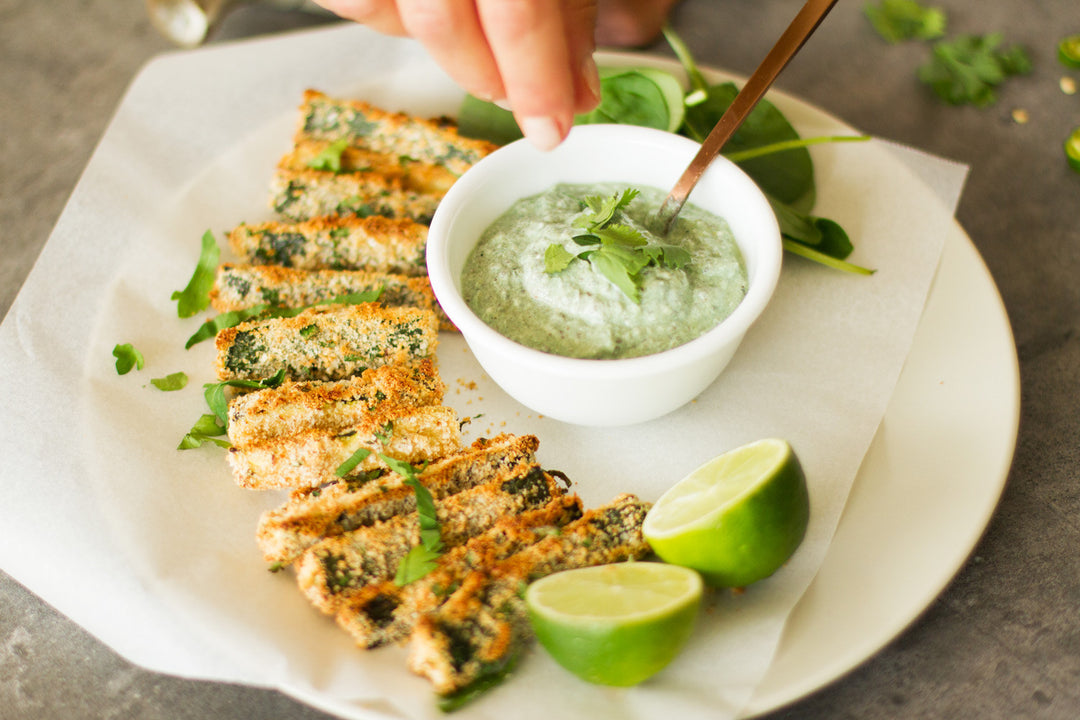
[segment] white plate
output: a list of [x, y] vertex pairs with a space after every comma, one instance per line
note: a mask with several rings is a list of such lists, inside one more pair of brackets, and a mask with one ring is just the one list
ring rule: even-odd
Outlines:
[[[416, 96], [416, 83], [432, 76], [431, 63], [399, 43], [376, 47], [358, 32], [334, 30], [255, 41], [166, 58], [139, 77], [119, 111], [5, 324], [2, 372], [13, 392], [7, 416], [35, 431], [19, 438], [50, 437], [49, 416], [34, 412], [36, 394], [86, 398], [86, 418], [57, 400], [57, 411], [73, 415], [71, 422], [95, 423], [102, 408], [110, 421], [83, 428], [89, 469], [73, 443], [56, 448], [3, 439], [12, 461], [0, 477], [13, 488], [28, 488], [1, 511], [8, 542], [0, 546], [3, 569], [122, 653], [148, 667], [183, 675], [248, 682], [251, 664], [294, 661], [282, 648], [315, 653], [328, 664], [356, 654], [343, 634], [314, 615], [287, 581], [269, 583], [252, 547], [250, 528], [267, 501], [232, 487], [219, 456], [208, 453], [166, 455], [204, 406], [199, 394], [164, 395], [139, 387], [163, 368], [209, 368], [208, 347], [176, 356], [178, 326], [160, 322], [175, 310], [167, 298], [190, 274], [191, 238], [263, 206], [265, 181], [293, 120], [279, 121], [309, 82], [344, 93], [362, 77], [366, 98], [378, 104], [392, 103], [404, 87], [414, 88], [408, 110], [422, 115], [452, 111], [459, 96], [445, 79], [437, 92]], [[963, 230], [954, 225], [946, 241], [937, 278], [894, 396], [857, 479], [821, 570], [789, 618], [777, 655], [747, 711], [751, 714], [774, 709], [825, 685], [869, 657], [911, 622], [937, 595], [971, 552], [1000, 496], [1015, 444], [1019, 403], [1017, 362], [1008, 323], [992, 281]], [[144, 377], [118, 379], [109, 367], [112, 344], [133, 339], [159, 363]], [[310, 704], [345, 717], [384, 717], [390, 708], [346, 704], [314, 690], [285, 689]], [[274, 124], [271, 151], [258, 155], [255, 168], [223, 166], [261, 123]], [[798, 127], [846, 129], [838, 120], [788, 96], [775, 98]], [[85, 554], [62, 582], [37, 559], [45, 526], [50, 546]], [[230, 192], [208, 197], [203, 172], [209, 164], [229, 189], [253, 199], [235, 205]], [[681, 433], [715, 429], [691, 424], [712, 408], [704, 403], [675, 421]], [[81, 298], [64, 313], [51, 312], [58, 277], [67, 281], [62, 292]], [[176, 196], [197, 202], [195, 210], [179, 217], [161, 206]], [[871, 170], [890, 179], [907, 169], [882, 151], [883, 165]], [[671, 62], [621, 54], [603, 60], [674, 67]], [[709, 453], [717, 438], [686, 434], [694, 452]], [[238, 599], [264, 603], [264, 612], [235, 617]], [[77, 521], [53, 528], [41, 507]], [[509, 431], [528, 432], [541, 421], [522, 416]], [[657, 452], [646, 460], [670, 472], [671, 457]], [[21, 502], [40, 486], [49, 503]], [[382, 690], [383, 677], [377, 673], [359, 679]], [[276, 665], [255, 678], [288, 675]], [[239, 635], [243, 643], [221, 644], [221, 634]], [[850, 481], [859, 455], [851, 454], [845, 480]], [[866, 448], [878, 413], [858, 448]], [[126, 265], [118, 285], [116, 264]], [[292, 620], [273, 624], [282, 612]]]
[[[998, 504], [1012, 461], [1019, 423], [1019, 369], [1012, 333], [998, 290], [975, 247], [960, 225], [955, 223], [946, 239], [940, 265], [903, 371], [881, 425], [861, 467], [824, 563], [790, 616], [774, 660], [743, 714], [750, 717], [776, 710], [835, 681], [868, 659], [909, 626], [945, 588], [973, 551]], [[819, 109], [781, 92], [769, 96], [796, 123], [848, 126]], [[623, 53], [599, 53], [601, 64], [647, 65], [677, 72], [680, 66], [666, 59]], [[297, 699], [344, 717], [356, 717], [356, 707], [286, 688]], [[727, 73], [706, 69], [711, 81], [728, 79]]]

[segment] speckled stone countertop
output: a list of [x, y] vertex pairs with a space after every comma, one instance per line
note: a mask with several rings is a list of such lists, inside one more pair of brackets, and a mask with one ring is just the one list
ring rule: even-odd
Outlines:
[[[1035, 63], [1033, 74], [1006, 82], [995, 105], [982, 109], [944, 106], [914, 76], [928, 49], [924, 44], [887, 45], [873, 33], [858, 2], [841, 3], [778, 85], [867, 132], [970, 165], [970, 175], [957, 214], [997, 284], [1015, 335], [1021, 375], [1021, 422], [1015, 457], [1002, 500], [975, 552], [947, 589], [893, 642], [845, 676], [769, 717], [808, 720], [923, 718], [1080, 718], [1080, 335], [1080, 177], [1063, 162], [1061, 140], [1080, 123], [1080, 95], [1067, 95], [1058, 83], [1066, 75], [1080, 82], [1080, 71], [1067, 72], [1055, 59], [1057, 39], [1080, 28], [1075, 0], [979, 3], [941, 0], [953, 33], [1004, 32], [1007, 41], [1026, 45]], [[141, 3], [103, 0], [1, 0], [0, 5], [0, 228], [0, 312], [6, 313], [126, 89], [144, 62], [173, 47], [152, 28]], [[0, 572], [0, 719], [132, 718], [163, 720], [329, 717], [273, 691], [165, 677], [132, 666], [6, 575]], [[700, 62], [748, 74], [800, 4], [794, 0], [684, 0], [671, 19]], [[211, 43], [329, 22], [327, 17], [251, 6], [230, 14]], [[661, 42], [652, 51], [671, 54]]]

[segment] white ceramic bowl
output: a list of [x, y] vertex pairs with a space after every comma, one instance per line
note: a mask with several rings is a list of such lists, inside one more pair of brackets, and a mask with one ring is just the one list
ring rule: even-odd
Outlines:
[[506, 338], [479, 319], [461, 298], [461, 275], [466, 259], [486, 228], [517, 200], [543, 191], [560, 182], [586, 183], [617, 182], [670, 190], [700, 146], [687, 138], [656, 130], [622, 125], [587, 125], [574, 128], [567, 139], [552, 152], [537, 151], [527, 140], [509, 144], [480, 161], [453, 185], [435, 212], [428, 236], [427, 264], [433, 290], [444, 312], [459, 329], [482, 368], [508, 394], [537, 413], [569, 423], [592, 426], [620, 426], [651, 420], [683, 406], [707, 388], [727, 365], [747, 330], [766, 307], [779, 277], [782, 253], [778, 225], [767, 201], [754, 182], [734, 164], [721, 157], [712, 162], [688, 201], [727, 219], [746, 263], [749, 285], [747, 294], [733, 313], [714, 328], [684, 345], [648, 356], [608, 360], [568, 358], [531, 349]]

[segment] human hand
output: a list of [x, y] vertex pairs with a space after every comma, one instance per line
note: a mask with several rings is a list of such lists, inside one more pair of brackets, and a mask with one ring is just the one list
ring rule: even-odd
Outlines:
[[342, 17], [359, 22], [385, 34], [412, 37], [419, 41], [450, 77], [472, 95], [509, 106], [526, 137], [541, 149], [552, 149], [567, 136], [576, 113], [589, 112], [599, 101], [599, 76], [593, 59], [596, 0], [316, 0], [320, 5]]

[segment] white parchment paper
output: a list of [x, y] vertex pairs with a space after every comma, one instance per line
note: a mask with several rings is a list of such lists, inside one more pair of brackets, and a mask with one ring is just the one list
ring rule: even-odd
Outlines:
[[[175, 445], [205, 408], [200, 386], [213, 379], [211, 344], [182, 349], [201, 319], [178, 320], [169, 295], [187, 283], [203, 232], [268, 218], [266, 190], [273, 164], [288, 146], [302, 89], [310, 87], [362, 97], [389, 108], [428, 114], [452, 113], [460, 93], [414, 44], [346, 27], [165, 57], [148, 66], [129, 92], [0, 332], [0, 382], [7, 390], [0, 432], [0, 567], [133, 662], [166, 673], [281, 688], [330, 710], [352, 717], [437, 717], [428, 685], [405, 670], [403, 649], [364, 652], [301, 597], [289, 573], [268, 574], [253, 540], [257, 518], [284, 497], [235, 487], [221, 453], [212, 447], [179, 453]], [[536, 649], [506, 684], [461, 712], [464, 717], [717, 718], [738, 716], [773, 659], [786, 618], [812, 579], [829, 545], [855, 475], [879, 424], [911, 343], [965, 176], [963, 166], [876, 141], [814, 148], [819, 194], [816, 213], [842, 222], [857, 246], [853, 261], [878, 270], [871, 278], [846, 275], [788, 256], [776, 296], [721, 378], [692, 404], [658, 421], [618, 430], [582, 429], [539, 417], [502, 395], [474, 362], [458, 336], [444, 335], [438, 356], [451, 405], [473, 420], [469, 434], [534, 433], [541, 439], [540, 461], [569, 475], [589, 507], [631, 491], [651, 501], [698, 464], [728, 449], [765, 436], [786, 437], [796, 449], [809, 479], [813, 515], [806, 540], [787, 567], [741, 594], [714, 593], [688, 648], [665, 673], [638, 687], [618, 691], [581, 684]], [[832, 117], [782, 95], [775, 99], [804, 136], [850, 131]], [[121, 377], [113, 370], [112, 346], [130, 341], [147, 357], [146, 369]], [[182, 369], [192, 380], [183, 392], [161, 393], [148, 380]]]

